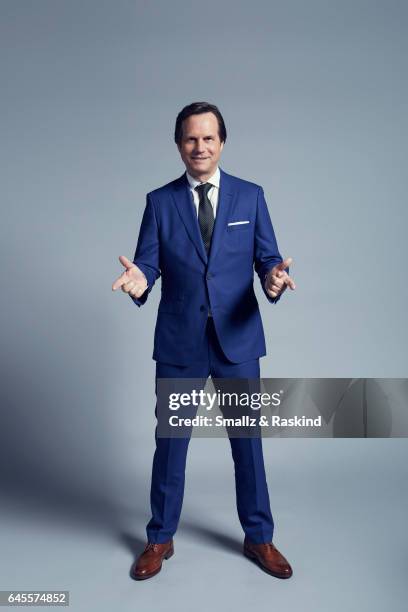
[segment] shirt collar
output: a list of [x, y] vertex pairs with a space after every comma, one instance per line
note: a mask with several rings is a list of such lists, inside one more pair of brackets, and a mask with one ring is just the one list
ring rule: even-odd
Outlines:
[[[220, 178], [220, 171], [218, 165], [214, 173], [206, 182], [218, 188], [219, 188]], [[195, 189], [201, 182], [196, 179], [193, 177], [186, 171], [186, 174], [189, 185], [190, 185], [191, 189]]]

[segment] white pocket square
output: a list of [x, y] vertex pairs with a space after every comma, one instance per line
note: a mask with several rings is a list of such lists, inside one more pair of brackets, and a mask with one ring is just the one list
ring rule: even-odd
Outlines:
[[230, 222], [229, 221], [228, 226], [242, 225], [245, 224], [249, 224], [250, 222], [249, 220], [245, 220], [243, 221]]

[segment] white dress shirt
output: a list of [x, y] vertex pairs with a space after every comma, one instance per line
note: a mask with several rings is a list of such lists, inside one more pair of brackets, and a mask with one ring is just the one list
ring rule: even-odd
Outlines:
[[[212, 186], [208, 193], [208, 197], [213, 209], [214, 219], [216, 218], [216, 214], [219, 196], [220, 172], [218, 165], [213, 175], [205, 182], [211, 184]], [[199, 202], [199, 193], [195, 189], [201, 182], [192, 177], [187, 171], [186, 173], [187, 179], [189, 184], [197, 214], [198, 218]]]

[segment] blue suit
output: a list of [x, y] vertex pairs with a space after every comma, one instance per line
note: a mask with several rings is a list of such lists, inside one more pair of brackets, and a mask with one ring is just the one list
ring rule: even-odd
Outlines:
[[[253, 288], [254, 268], [266, 297], [272, 303], [280, 300], [270, 298], [264, 288], [264, 279], [269, 270], [282, 261], [262, 189], [256, 184], [231, 176], [220, 169], [219, 199], [209, 255], [205, 251], [186, 174], [148, 194], [134, 260], [147, 278], [148, 288], [140, 299], [132, 298], [138, 306], [144, 305], [158, 277], [162, 276], [162, 290], [155, 331], [153, 357], [156, 361], [156, 378], [206, 378], [210, 375], [217, 378], [259, 378], [259, 357], [266, 354], [265, 339], [258, 305]], [[153, 464], [151, 495], [152, 517], [147, 527], [148, 540], [163, 544], [175, 534], [179, 520], [184, 490], [184, 475], [189, 438], [158, 438], [156, 430], [156, 448]], [[274, 533], [263, 460], [261, 439], [229, 438], [235, 469], [238, 514], [245, 533], [255, 543], [270, 542]]]
[[[234, 364], [265, 356], [266, 352], [264, 333], [258, 305], [253, 288], [253, 276], [254, 266], [264, 289], [264, 277], [269, 270], [282, 261], [277, 245], [262, 188], [255, 184], [229, 175], [220, 169], [220, 188], [217, 212], [209, 257], [206, 253], [201, 237], [196, 213], [185, 173], [178, 179], [148, 194], [135, 255], [134, 262], [146, 275], [149, 290], [139, 299], [132, 298], [138, 306], [145, 302], [156, 280], [162, 275], [162, 292], [155, 332], [153, 360], [186, 366], [197, 359], [197, 341], [202, 338], [210, 308], [219, 341], [226, 356]], [[270, 302], [279, 301], [271, 298], [264, 292]], [[247, 222], [234, 225], [229, 224], [243, 221]]]

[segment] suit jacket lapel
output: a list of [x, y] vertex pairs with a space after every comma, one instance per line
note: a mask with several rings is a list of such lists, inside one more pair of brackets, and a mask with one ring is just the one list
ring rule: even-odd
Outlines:
[[230, 217], [230, 211], [232, 203], [233, 189], [229, 175], [220, 168], [220, 177], [219, 196], [210, 252], [209, 261], [202, 240], [195, 207], [192, 198], [187, 178], [185, 172], [180, 178], [175, 181], [174, 186], [173, 197], [180, 216], [185, 226], [189, 236], [196, 248], [205, 265], [214, 259], [219, 248], [222, 243], [223, 235]]
[[208, 261], [206, 252], [203, 243], [198, 223], [197, 216], [186, 175], [185, 172], [180, 178], [175, 181], [173, 197], [180, 216], [186, 228], [188, 234], [206, 266]]
[[228, 220], [230, 217], [230, 212], [233, 199], [232, 197], [233, 193], [233, 189], [229, 175], [220, 169], [220, 179], [219, 196], [214, 227], [213, 231], [211, 247], [209, 258], [209, 262], [213, 261], [222, 242], [224, 233], [226, 229]]

